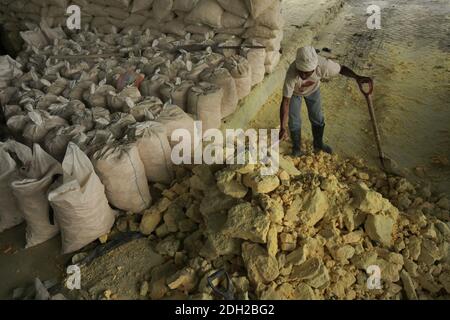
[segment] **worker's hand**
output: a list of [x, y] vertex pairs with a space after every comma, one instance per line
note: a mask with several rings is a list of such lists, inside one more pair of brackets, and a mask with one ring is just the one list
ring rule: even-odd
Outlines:
[[281, 128], [280, 131], [279, 135], [279, 139], [280, 141], [287, 140], [288, 138], [288, 134], [286, 128]]
[[[366, 95], [370, 95], [373, 91], [373, 82], [372, 78], [363, 76], [359, 76], [356, 80], [361, 91]], [[364, 87], [364, 84], [368, 84], [369, 86], [368, 90], [367, 91]]]

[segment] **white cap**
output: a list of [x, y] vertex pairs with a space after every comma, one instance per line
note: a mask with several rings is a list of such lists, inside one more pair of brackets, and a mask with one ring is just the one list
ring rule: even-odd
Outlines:
[[316, 69], [318, 65], [318, 56], [316, 51], [314, 47], [310, 46], [306, 46], [298, 49], [295, 64], [296, 62], [296, 68], [301, 71], [306, 72], [312, 71]]

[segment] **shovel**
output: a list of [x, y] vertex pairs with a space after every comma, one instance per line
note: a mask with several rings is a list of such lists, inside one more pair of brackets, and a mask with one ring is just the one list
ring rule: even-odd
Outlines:
[[390, 174], [400, 176], [404, 175], [400, 172], [398, 166], [395, 161], [385, 155], [381, 143], [381, 138], [376, 118], [374, 110], [372, 96], [374, 88], [373, 82], [369, 82], [369, 86], [370, 87], [366, 88], [361, 84], [358, 86], [365, 97], [367, 102], [372, 124], [373, 129], [376, 141], [376, 143], [382, 168], [384, 172]]
[[[228, 273], [223, 269], [220, 269], [220, 270], [211, 275], [207, 278], [208, 283], [212, 290], [218, 295], [222, 297], [226, 300], [235, 300], [233, 293], [234, 288], [231, 280]], [[220, 279], [224, 277], [227, 281], [227, 287], [223, 289], [214, 285], [213, 282], [216, 279]]]

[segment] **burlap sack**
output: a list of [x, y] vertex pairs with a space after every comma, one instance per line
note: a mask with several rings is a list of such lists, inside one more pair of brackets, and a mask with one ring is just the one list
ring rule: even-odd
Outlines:
[[222, 118], [226, 117], [233, 113], [236, 109], [238, 102], [238, 97], [236, 85], [235, 81], [228, 70], [224, 68], [219, 68], [215, 69], [208, 69], [203, 72], [201, 76], [201, 80], [217, 85], [223, 89], [223, 94], [221, 108], [221, 114]]
[[234, 57], [229, 57], [225, 59], [224, 66], [231, 74], [235, 81], [237, 92], [238, 98], [241, 99], [245, 97], [250, 93], [252, 86], [252, 73], [251, 66], [247, 59], [241, 56], [232, 56]]
[[130, 126], [127, 132], [128, 138], [134, 141], [136, 141], [140, 157], [143, 163], [148, 181], [158, 183], [170, 184], [174, 176], [171, 158], [171, 150], [165, 127], [161, 123], [150, 121], [146, 121]]
[[23, 214], [17, 203], [16, 199], [12, 192], [11, 183], [18, 178], [19, 174], [20, 163], [16, 163], [11, 154], [19, 159], [23, 164], [31, 158], [31, 150], [27, 147], [11, 140], [10, 140], [5, 143], [0, 143], [0, 204], [1, 202], [0, 211], [0, 232], [11, 228], [23, 222]]
[[134, 144], [121, 145], [117, 144], [106, 145], [106, 146], [94, 153], [93, 158], [93, 163], [95, 170], [100, 178], [106, 189], [106, 195], [110, 203], [115, 207], [122, 210], [135, 213], [139, 213], [146, 209], [150, 206], [152, 200], [150, 194], [144, 166], [140, 158], [137, 146]]
[[67, 150], [62, 166], [64, 172], [62, 185], [51, 191], [48, 196], [50, 203], [54, 210], [56, 219], [61, 230], [62, 242], [62, 253], [65, 254], [77, 251], [101, 236], [108, 233], [113, 225], [115, 217], [113, 211], [109, 206], [105, 193], [105, 189], [99, 178], [96, 174], [90, 160], [74, 143], [70, 143]]
[[224, 11], [221, 7], [216, 0], [200, 0], [197, 4], [189, 14], [185, 17], [185, 22], [189, 24], [203, 24], [214, 28], [221, 27], [222, 15]]
[[189, 137], [193, 142], [194, 132], [194, 120], [186, 113], [179, 107], [175, 105], [166, 104], [163, 108], [160, 114], [154, 120], [164, 125], [169, 142], [172, 147], [178, 143], [178, 141], [172, 141], [172, 134], [175, 130], [180, 129], [186, 129], [190, 137]]
[[195, 115], [198, 120], [202, 121], [202, 127], [203, 131], [214, 128], [217, 129], [221, 127], [221, 108], [223, 93], [223, 89], [215, 85], [207, 83], [200, 83], [199, 85], [191, 88], [188, 95], [188, 112], [193, 115]]
[[60, 163], [45, 152], [38, 144], [34, 144], [31, 157], [22, 168], [18, 178], [11, 183], [13, 193], [17, 200], [17, 203], [22, 213], [27, 224], [26, 231], [26, 248], [32, 247], [47, 241], [55, 236], [59, 233], [59, 229], [53, 218], [47, 196], [49, 189], [52, 184], [62, 173], [62, 169]]

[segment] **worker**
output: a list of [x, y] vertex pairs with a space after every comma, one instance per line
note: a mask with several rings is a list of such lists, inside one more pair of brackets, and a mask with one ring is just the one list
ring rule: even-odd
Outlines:
[[307, 106], [309, 118], [312, 126], [313, 143], [314, 151], [317, 152], [323, 151], [332, 154], [332, 148], [323, 142], [323, 138], [325, 126], [325, 122], [322, 110], [320, 87], [320, 81], [340, 74], [355, 79], [360, 87], [367, 83], [373, 86], [373, 82], [371, 78], [358, 75], [349, 68], [341, 65], [331, 60], [318, 55], [315, 49], [311, 46], [307, 46], [298, 49], [296, 59], [290, 66], [287, 72], [283, 89], [283, 98], [280, 110], [280, 120], [281, 124], [280, 135], [280, 140], [285, 140], [288, 136], [287, 126], [289, 127], [291, 138], [293, 145], [292, 155], [296, 157], [304, 155], [301, 146], [301, 108], [302, 98], [304, 98]]

